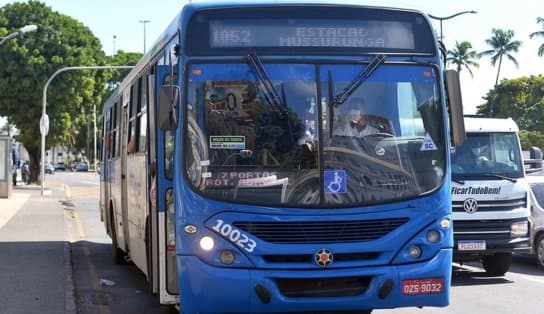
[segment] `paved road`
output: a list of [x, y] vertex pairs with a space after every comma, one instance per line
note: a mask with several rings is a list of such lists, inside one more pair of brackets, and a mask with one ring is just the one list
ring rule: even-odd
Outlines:
[[70, 231], [73, 272], [78, 312], [80, 314], [111, 313], [150, 313], [162, 313], [157, 297], [148, 295], [145, 276], [132, 264], [122, 265], [115, 265], [112, 258], [111, 239], [105, 232], [105, 228], [100, 219], [99, 207], [99, 177], [96, 173], [68, 172], [56, 172], [55, 179], [65, 183], [66, 200], [64, 204], [68, 214], [67, 224]]

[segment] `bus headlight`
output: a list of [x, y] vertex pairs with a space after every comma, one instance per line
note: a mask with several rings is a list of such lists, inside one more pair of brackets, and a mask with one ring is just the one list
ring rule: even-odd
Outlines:
[[528, 222], [526, 221], [522, 222], [518, 222], [511, 224], [511, 229], [510, 227], [511, 232], [511, 236], [523, 236], [527, 235], [528, 231]]
[[439, 232], [436, 230], [431, 230], [427, 232], [427, 240], [431, 243], [436, 243], [440, 241], [441, 240], [441, 236]]
[[220, 260], [223, 264], [227, 265], [231, 265], [234, 261], [235, 260], [235, 256], [233, 252], [229, 250], [223, 250], [220, 254]]
[[412, 245], [409, 249], [408, 253], [411, 258], [417, 259], [417, 258], [421, 257], [422, 252], [421, 248], [417, 245]]
[[215, 244], [213, 238], [212, 238], [208, 236], [205, 236], [200, 239], [200, 246], [203, 250], [208, 251], [212, 250], [213, 249]]

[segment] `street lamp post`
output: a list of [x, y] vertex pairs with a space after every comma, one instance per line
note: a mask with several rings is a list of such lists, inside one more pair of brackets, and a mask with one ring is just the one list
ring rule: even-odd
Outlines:
[[37, 26], [32, 24], [30, 25], [26, 25], [20, 28], [19, 31], [15, 32], [12, 33], [6, 36], [0, 41], [0, 45], [1, 45], [8, 40], [13, 38], [17, 36], [22, 36], [26, 33], [33, 32], [37, 30]]
[[113, 52], [112, 56], [115, 57], [116, 53], [116, 40], [117, 36], [115, 35], [113, 35]]
[[146, 51], [146, 24], [150, 22], [150, 20], [139, 20], [139, 23], [143, 23], [143, 34], [144, 48], [143, 52], [145, 55]]
[[41, 167], [40, 171], [41, 179], [41, 195], [44, 196], [45, 166], [45, 138], [48, 132], [49, 128], [49, 120], [48, 116], [46, 112], [47, 94], [47, 89], [52, 80], [59, 74], [66, 71], [81, 70], [93, 70], [116, 69], [131, 69], [135, 66], [76, 66], [72, 67], [65, 67], [58, 70], [50, 76], [45, 85], [43, 90], [42, 101], [42, 116], [40, 120], [41, 144]]
[[440, 40], [443, 40], [442, 25], [444, 20], [452, 19], [453, 18], [463, 14], [475, 14], [478, 12], [471, 10], [469, 11], [465, 11], [459, 12], [449, 16], [443, 17], [439, 17], [429, 14], [427, 15], [431, 18], [437, 20], [439, 20], [440, 24]]

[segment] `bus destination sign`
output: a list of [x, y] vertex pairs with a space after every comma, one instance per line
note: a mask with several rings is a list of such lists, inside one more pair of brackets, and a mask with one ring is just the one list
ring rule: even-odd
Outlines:
[[411, 23], [394, 21], [346, 20], [314, 19], [290, 19], [268, 20], [225, 19], [210, 21], [210, 48], [264, 47], [320, 47], [343, 48], [377, 48], [400, 49], [414, 49], [414, 36]]

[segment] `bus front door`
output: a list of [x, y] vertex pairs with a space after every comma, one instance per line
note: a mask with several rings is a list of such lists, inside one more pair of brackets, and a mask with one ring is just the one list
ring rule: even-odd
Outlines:
[[[158, 223], [159, 255], [159, 271], [160, 301], [162, 304], [175, 303], [179, 302], [177, 269], [175, 249], [174, 194], [173, 189], [174, 159], [175, 131], [167, 131], [156, 128], [157, 132], [156, 136], [157, 158], [157, 201]], [[155, 73], [155, 84], [154, 89], [155, 99], [155, 108], [157, 108], [161, 86], [168, 81], [169, 69], [169, 65], [157, 65]], [[156, 115], [154, 120], [157, 121]]]

